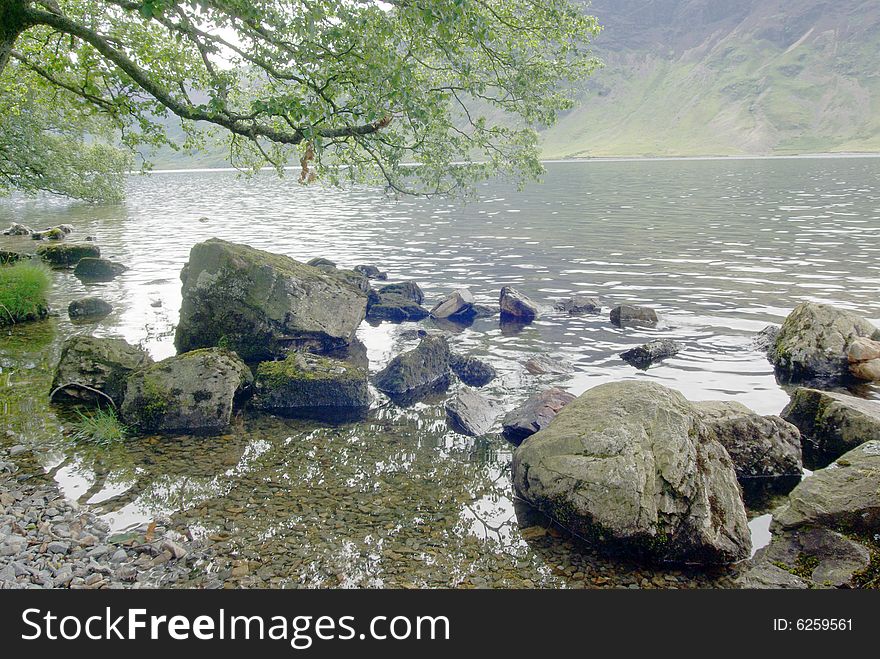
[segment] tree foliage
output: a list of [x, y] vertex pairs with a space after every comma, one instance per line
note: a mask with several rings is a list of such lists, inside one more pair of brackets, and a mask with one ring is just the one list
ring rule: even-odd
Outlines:
[[[528, 178], [540, 172], [536, 130], [551, 123], [573, 104], [570, 83], [588, 76], [598, 63], [589, 53], [589, 41], [599, 30], [596, 20], [566, 0], [0, 0], [0, 89], [5, 97], [11, 76], [43, 91], [32, 102], [30, 136], [49, 154], [57, 137], [71, 144], [75, 137], [58, 129], [63, 126], [113, 128], [128, 149], [171, 142], [165, 133], [166, 117], [179, 117], [191, 146], [199, 144], [206, 125], [228, 141], [234, 165], [244, 168], [299, 166], [303, 180], [319, 175], [331, 180], [380, 180], [392, 190], [422, 194], [448, 193], [497, 172]], [[0, 142], [28, 139], [26, 127], [1, 123]], [[59, 106], [45, 104], [49, 89], [65, 99]], [[49, 109], [62, 108], [65, 121], [53, 120]], [[99, 146], [78, 146], [87, 153]]]

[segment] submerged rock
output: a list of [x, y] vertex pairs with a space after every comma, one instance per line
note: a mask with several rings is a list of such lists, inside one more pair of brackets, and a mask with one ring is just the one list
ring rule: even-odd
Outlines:
[[656, 326], [659, 321], [656, 311], [648, 307], [629, 305], [621, 305], [612, 309], [610, 313], [610, 319], [613, 324], [620, 327], [633, 326]]
[[73, 273], [77, 278], [87, 281], [101, 281], [99, 282], [111, 281], [129, 269], [126, 266], [103, 258], [87, 257], [83, 257], [76, 265]]
[[119, 338], [102, 338], [80, 335], [76, 335], [66, 340], [62, 348], [60, 359], [56, 367], [51, 388], [53, 402], [87, 402], [102, 405], [110, 401], [117, 407], [122, 404], [128, 377], [133, 372], [153, 363], [146, 351]]
[[345, 420], [365, 414], [370, 404], [367, 369], [352, 362], [306, 353], [291, 353], [284, 360], [260, 363], [257, 368], [254, 387], [254, 396], [251, 403], [254, 408], [283, 415], [336, 420]]
[[826, 468], [815, 471], [812, 476], [803, 480], [789, 495], [789, 502], [774, 514], [773, 529], [790, 529], [811, 526], [822, 526], [837, 530], [859, 532], [872, 534], [880, 532], [880, 441], [874, 440], [864, 443], [843, 455]]
[[424, 296], [418, 285], [414, 282], [409, 281], [385, 286], [377, 291], [373, 291], [367, 313], [367, 320], [388, 320], [394, 322], [417, 321], [429, 316], [428, 310], [421, 306]]
[[502, 321], [509, 320], [524, 322], [529, 322], [533, 320], [537, 317], [539, 310], [537, 305], [524, 294], [511, 287], [503, 287], [500, 292], [499, 303]]
[[731, 401], [708, 401], [693, 403], [705, 424], [708, 435], [722, 444], [730, 455], [738, 478], [742, 481], [793, 476], [799, 479], [803, 471], [800, 434], [796, 427], [777, 416], [761, 416], [739, 403]]
[[849, 347], [860, 338], [879, 339], [880, 333], [870, 322], [855, 313], [837, 309], [829, 305], [806, 302], [796, 307], [785, 320], [776, 339], [768, 351], [768, 358], [782, 377], [795, 381], [838, 381], [850, 378], [850, 365], [848, 354]]
[[453, 353], [450, 356], [449, 364], [452, 370], [464, 384], [475, 387], [480, 387], [484, 386], [493, 380], [497, 374], [495, 369], [491, 365], [484, 362], [473, 356], [465, 356]]
[[416, 400], [431, 393], [445, 389], [449, 385], [450, 371], [449, 365], [450, 351], [446, 338], [438, 336], [429, 336], [422, 339], [417, 347], [396, 357], [374, 377], [374, 383], [378, 389], [392, 398], [408, 402]]
[[602, 308], [599, 299], [595, 297], [579, 296], [560, 301], [554, 306], [555, 310], [567, 313], [570, 315], [576, 315], [597, 314], [601, 313]]
[[374, 265], [356, 265], [353, 270], [365, 276], [369, 279], [384, 280], [388, 279], [387, 274]]
[[564, 406], [575, 400], [575, 396], [559, 388], [555, 387], [534, 395], [529, 398], [520, 406], [505, 415], [502, 422], [503, 430], [503, 436], [510, 442], [516, 445], [521, 444], [525, 439], [547, 427]]
[[494, 424], [497, 414], [494, 404], [482, 395], [470, 389], [461, 389], [454, 398], [445, 404], [445, 409], [449, 426], [458, 433], [475, 437], [484, 435], [489, 432]]
[[55, 267], [62, 267], [66, 268], [75, 267], [82, 258], [99, 258], [101, 253], [99, 247], [93, 244], [69, 243], [61, 244], [41, 245], [36, 250], [36, 254], [44, 261]]
[[441, 301], [430, 310], [431, 317], [438, 319], [445, 319], [456, 320], [466, 318], [472, 314], [472, 310], [474, 303], [474, 297], [468, 289], [458, 289]]
[[128, 379], [121, 411], [124, 421], [142, 433], [168, 432], [219, 433], [229, 426], [234, 403], [251, 385], [253, 377], [249, 369], [235, 353], [217, 348], [197, 350], [163, 360], [134, 373]]
[[751, 546], [750, 532], [733, 465], [724, 447], [706, 434], [698, 411], [678, 392], [653, 383], [626, 381], [596, 386], [562, 409], [549, 426], [524, 442], [515, 450], [513, 464], [514, 485], [520, 496], [576, 534], [593, 541], [661, 561], [705, 563], [731, 563], [747, 557]]
[[243, 359], [257, 361], [284, 357], [290, 349], [310, 349], [324, 352], [349, 345], [366, 312], [367, 294], [336, 272], [328, 272], [302, 264], [287, 257], [216, 239], [211, 239], [192, 247], [189, 261], [181, 273], [183, 301], [174, 343], [181, 352], [203, 347], [221, 345], [236, 351]]
[[653, 364], [664, 359], [674, 356], [679, 353], [682, 347], [678, 342], [670, 339], [657, 339], [637, 347], [630, 349], [619, 354], [622, 359], [635, 367], [643, 370], [649, 367]]
[[798, 427], [802, 435], [804, 448], [821, 462], [833, 460], [867, 441], [880, 439], [880, 401], [862, 399], [850, 395], [807, 388], [797, 388], [793, 394], [790, 402], [782, 412], [781, 417]]
[[532, 375], [543, 375], [547, 374], [560, 375], [573, 372], [572, 366], [564, 362], [542, 355], [536, 355], [528, 359], [524, 364], [525, 370]]
[[111, 313], [113, 309], [111, 304], [97, 297], [85, 297], [71, 302], [68, 306], [68, 315], [72, 320], [91, 319], [103, 318]]

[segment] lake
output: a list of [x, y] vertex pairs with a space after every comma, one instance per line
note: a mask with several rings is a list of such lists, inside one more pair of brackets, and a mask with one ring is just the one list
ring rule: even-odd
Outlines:
[[[757, 159], [549, 162], [544, 181], [519, 190], [498, 181], [479, 186], [474, 201], [397, 199], [369, 187], [342, 191], [281, 180], [269, 173], [245, 180], [230, 172], [175, 172], [132, 177], [124, 205], [94, 206], [45, 198], [0, 200], [0, 225], [16, 221], [38, 228], [67, 222], [76, 228], [72, 240], [94, 235], [104, 255], [131, 268], [111, 283], [83, 285], [68, 272], [55, 272], [51, 304], [59, 316], [16, 328], [0, 337], [1, 399], [6, 426], [40, 449], [41, 460], [69, 497], [92, 505], [121, 531], [162, 516], [213, 541], [216, 558], [205, 570], [224, 580], [231, 566], [246, 561], [250, 572], [237, 583], [256, 586], [673, 587], [728, 585], [730, 571], [653, 570], [611, 559], [555, 532], [524, 538], [516, 518], [533, 514], [514, 504], [509, 475], [511, 447], [496, 434], [475, 440], [448, 431], [441, 400], [400, 409], [377, 394], [366, 422], [335, 426], [244, 413], [224, 437], [137, 437], [107, 453], [74, 445], [62, 433], [68, 423], [45, 400], [60, 345], [74, 331], [119, 336], [148, 348], [155, 359], [173, 354], [173, 333], [181, 300], [179, 274], [193, 244], [213, 236], [306, 260], [321, 255], [347, 267], [375, 263], [394, 280], [414, 279], [423, 287], [427, 307], [455, 288], [469, 287], [479, 303], [496, 305], [499, 288], [512, 284], [543, 306], [539, 320], [520, 329], [499, 325], [497, 317], [446, 329], [454, 349], [489, 361], [500, 374], [484, 391], [506, 412], [540, 389], [556, 384], [576, 394], [611, 379], [648, 378], [677, 389], [692, 400], [738, 400], [761, 414], [778, 414], [789, 400], [764, 356], [751, 343], [754, 334], [805, 300], [832, 303], [880, 323], [880, 158]], [[399, 335], [414, 324], [363, 324], [358, 336], [367, 346], [373, 373], [412, 344]], [[685, 347], [677, 356], [642, 372], [621, 361], [617, 353], [656, 337], [674, 338]], [[608, 322], [607, 310], [620, 303], [645, 304], [657, 308], [663, 322], [656, 328], [616, 328]], [[95, 294], [113, 303], [114, 312], [98, 324], [72, 325], [65, 311], [71, 299]], [[571, 317], [553, 310], [553, 302], [577, 294], [597, 295], [606, 311], [600, 316]], [[571, 364], [571, 374], [532, 376], [521, 365], [532, 354], [544, 354]], [[34, 241], [2, 236], [0, 248], [34, 248]], [[766, 543], [766, 514], [752, 523], [756, 544]], [[864, 386], [857, 394], [880, 399], [880, 387]], [[208, 577], [193, 575], [195, 586]]]

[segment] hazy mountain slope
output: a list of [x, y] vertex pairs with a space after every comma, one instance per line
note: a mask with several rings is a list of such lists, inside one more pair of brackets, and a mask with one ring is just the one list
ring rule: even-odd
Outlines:
[[880, 151], [880, 3], [875, 0], [648, 0], [595, 0], [590, 8], [605, 28], [595, 47], [607, 66], [596, 74], [583, 95], [582, 103], [544, 136], [545, 154], [550, 157], [636, 155], [779, 154], [813, 152]]

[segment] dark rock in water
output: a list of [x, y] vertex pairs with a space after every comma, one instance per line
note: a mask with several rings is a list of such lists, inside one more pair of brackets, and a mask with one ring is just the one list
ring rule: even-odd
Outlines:
[[760, 416], [740, 403], [729, 401], [709, 401], [693, 403], [706, 427], [705, 432], [724, 446], [733, 461], [737, 476], [742, 481], [793, 476], [800, 478], [803, 469], [800, 434], [797, 428], [777, 416]]
[[463, 389], [451, 400], [446, 403], [445, 407], [448, 423], [451, 429], [461, 434], [476, 437], [484, 435], [489, 432], [494, 424], [497, 413], [494, 405], [485, 397], [470, 389]]
[[524, 294], [511, 287], [503, 287], [500, 292], [499, 301], [500, 310], [502, 321], [507, 320], [512, 320], [524, 322], [529, 322], [537, 317], [539, 310], [537, 305]]
[[257, 367], [253, 399], [251, 403], [254, 408], [282, 415], [333, 420], [349, 420], [365, 416], [370, 404], [367, 369], [350, 362], [307, 353], [291, 353], [283, 361], [263, 362]]
[[52, 400], [56, 402], [85, 402], [103, 405], [110, 401], [118, 407], [122, 402], [128, 377], [133, 372], [153, 363], [148, 354], [141, 348], [128, 344], [125, 340], [117, 338], [100, 338], [76, 334], [65, 341], [52, 383]]
[[60, 267], [73, 267], [77, 265], [82, 258], [99, 258], [101, 253], [99, 248], [95, 245], [89, 244], [68, 243], [62, 244], [41, 245], [36, 250], [36, 255], [46, 262], [53, 266]]
[[770, 544], [758, 551], [753, 560], [756, 564], [766, 563], [799, 575], [815, 587], [837, 588], [854, 586], [854, 577], [868, 568], [871, 561], [871, 553], [865, 546], [834, 531], [820, 527], [814, 528], [797, 529], [774, 536]]
[[423, 338], [428, 336], [428, 332], [423, 329], [412, 329], [400, 332], [397, 336], [398, 339], [403, 340], [415, 340]]
[[374, 265], [356, 265], [353, 269], [354, 271], [362, 274], [370, 279], [383, 280], [387, 280], [387, 274]]
[[880, 440], [880, 401], [863, 399], [845, 394], [798, 387], [793, 394], [790, 402], [782, 412], [781, 417], [798, 427], [802, 435], [804, 452], [817, 464], [826, 464], [867, 441]]
[[873, 534], [880, 532], [880, 442], [873, 440], [864, 443], [840, 457], [826, 468], [815, 471], [812, 476], [803, 480], [790, 494], [788, 504], [775, 512], [771, 530], [778, 530], [821, 526], [839, 531]]
[[77, 263], [73, 274], [78, 278], [82, 280], [103, 282], [112, 280], [129, 269], [125, 265], [102, 258], [84, 257]]
[[54, 241], [63, 240], [70, 232], [70, 225], [63, 225], [58, 227], [54, 227], [41, 231], [33, 231], [30, 236], [32, 240], [50, 240]]
[[374, 383], [378, 389], [393, 399], [399, 399], [410, 402], [434, 392], [445, 389], [448, 385], [450, 373], [449, 367], [450, 355], [448, 343], [444, 337], [428, 336], [414, 349], [397, 356], [381, 371], [374, 378]]
[[752, 344], [756, 350], [767, 353], [771, 346], [774, 345], [777, 339], [781, 328], [776, 325], [768, 325], [754, 336], [752, 340]]
[[424, 301], [424, 293], [415, 281], [405, 281], [397, 283], [385, 285], [379, 289], [378, 293], [380, 296], [385, 295], [394, 295], [403, 297], [421, 305]]
[[350, 345], [366, 311], [368, 295], [335, 271], [328, 272], [302, 264], [287, 257], [216, 239], [193, 246], [189, 261], [181, 274], [183, 299], [175, 340], [178, 350], [187, 351], [201, 347], [220, 345], [233, 350], [246, 360], [258, 361], [285, 357], [288, 351], [298, 349], [325, 352]]
[[852, 377], [848, 353], [850, 346], [859, 338], [880, 340], [880, 332], [867, 320], [852, 312], [837, 309], [829, 305], [806, 302], [795, 308], [785, 320], [775, 341], [768, 350], [768, 359], [774, 366], [779, 376], [790, 381], [820, 382], [829, 383], [844, 381]]
[[649, 342], [643, 345], [623, 352], [619, 354], [622, 359], [638, 369], [646, 369], [653, 364], [669, 357], [675, 356], [683, 348], [679, 343], [670, 339], [658, 339]]
[[691, 404], [678, 392], [651, 382], [621, 381], [594, 387], [563, 408], [546, 428], [527, 439], [513, 452], [513, 487], [521, 497], [577, 535], [615, 552], [624, 552], [658, 561], [709, 564], [730, 564], [749, 557], [751, 546], [749, 526], [733, 465], [724, 446], [701, 433], [702, 422]]
[[622, 305], [612, 309], [610, 313], [610, 319], [612, 323], [620, 327], [633, 326], [656, 326], [659, 320], [655, 310], [647, 307], [630, 305]]
[[547, 374], [560, 375], [573, 372], [572, 366], [564, 362], [542, 355], [536, 355], [528, 359], [524, 364], [525, 370], [532, 375], [543, 375]]
[[576, 296], [575, 297], [564, 300], [557, 303], [554, 308], [558, 311], [564, 312], [573, 315], [600, 314], [602, 309], [599, 299], [594, 297]]
[[132, 374], [128, 380], [121, 412], [124, 421], [142, 433], [165, 432], [220, 433], [229, 426], [234, 404], [249, 388], [253, 380], [252, 372], [235, 353], [217, 348], [197, 350], [168, 358]]
[[519, 407], [505, 415], [502, 423], [504, 437], [513, 444], [520, 445], [525, 439], [547, 427], [565, 405], [575, 400], [575, 396], [561, 389], [555, 387], [532, 396]]
[[5, 250], [0, 250], [0, 265], [6, 265], [29, 259], [29, 255], [23, 253]]
[[33, 231], [30, 227], [17, 223], [12, 223], [10, 227], [3, 231], [3, 235], [18, 236], [27, 236], [32, 235]]
[[473, 315], [472, 310], [474, 303], [474, 297], [468, 289], [458, 289], [432, 308], [429, 314], [434, 318], [455, 320]]
[[465, 356], [453, 353], [450, 356], [449, 364], [452, 370], [464, 384], [475, 387], [480, 387], [484, 386], [493, 380], [497, 374], [495, 369], [490, 365], [472, 356]]
[[71, 319], [99, 318], [104, 317], [111, 313], [114, 308], [109, 303], [97, 297], [86, 297], [71, 302], [68, 306], [68, 314]]
[[478, 304], [474, 304], [471, 309], [474, 318], [485, 318], [492, 317], [498, 314], [500, 310], [484, 305]]
[[333, 270], [337, 269], [337, 264], [331, 260], [321, 257], [315, 257], [306, 262], [306, 265], [320, 269], [329, 270]]

